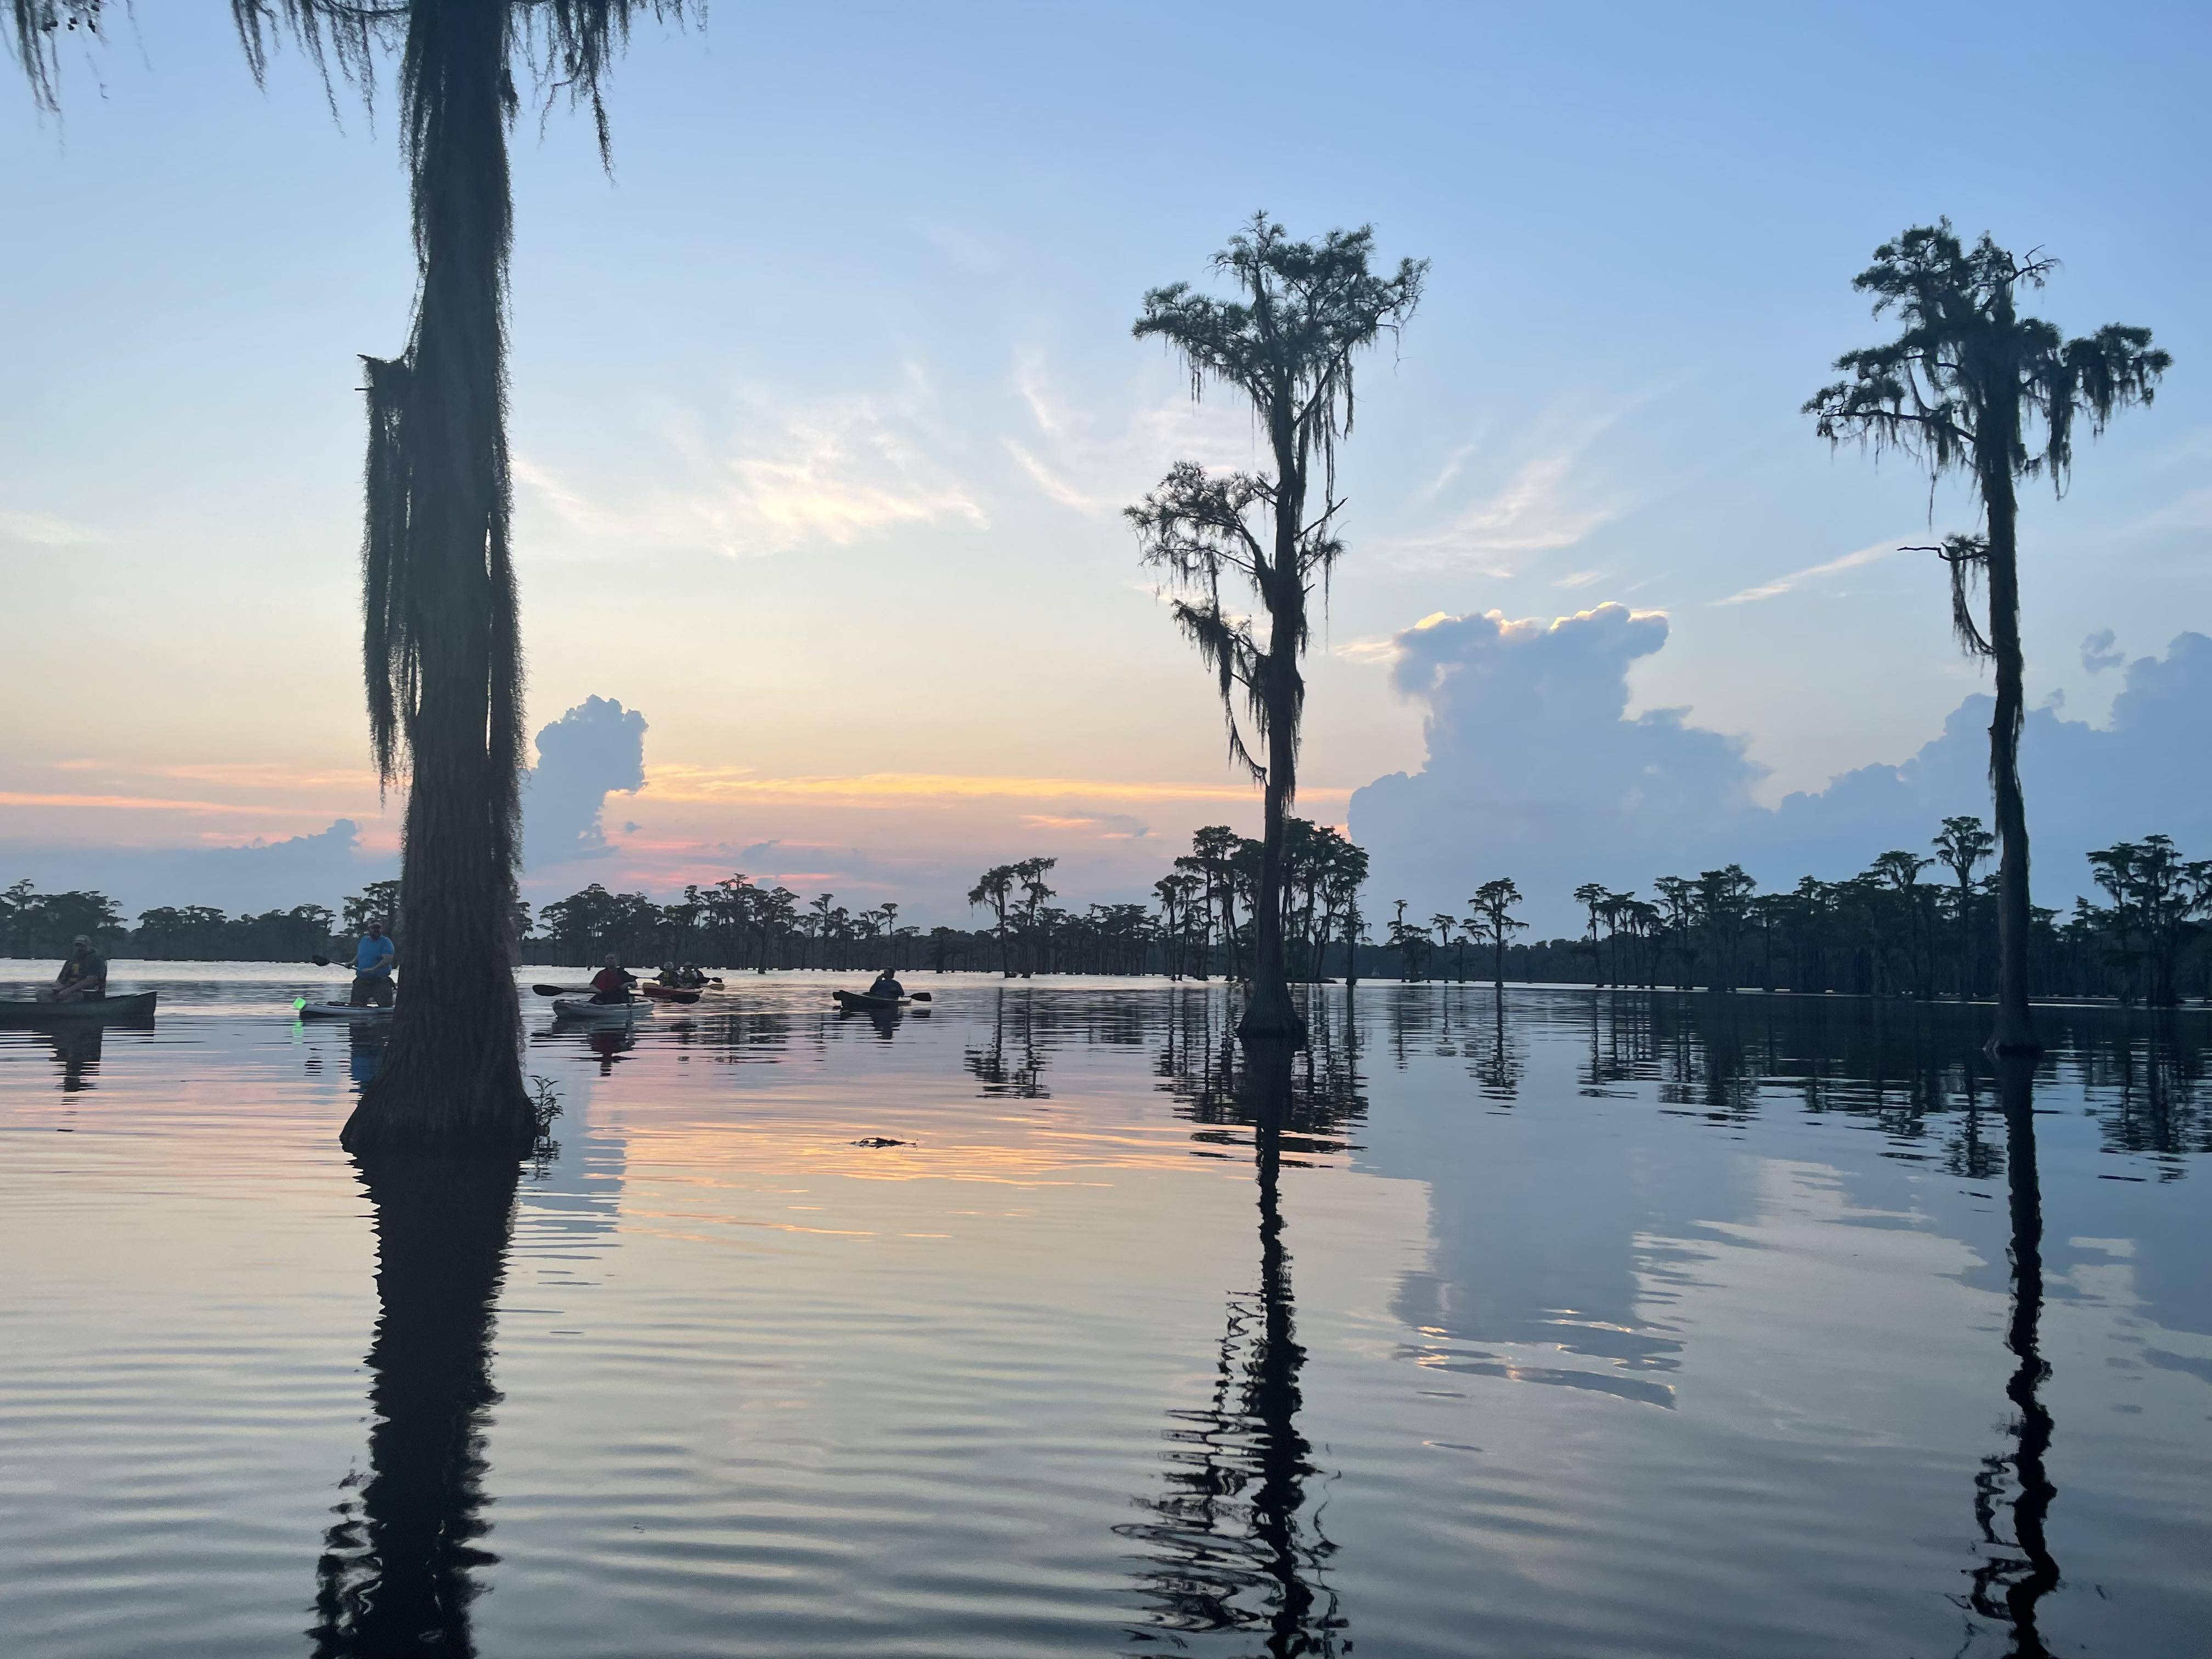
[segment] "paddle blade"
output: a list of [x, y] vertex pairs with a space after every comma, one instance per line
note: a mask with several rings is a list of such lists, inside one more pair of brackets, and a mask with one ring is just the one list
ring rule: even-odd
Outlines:
[[539, 983], [532, 985], [532, 993], [544, 997], [549, 997], [591, 994], [591, 987], [564, 987], [549, 984]]
[[327, 967], [331, 965], [331, 959], [319, 955], [311, 955], [307, 959], [312, 964], [319, 967]]
[[933, 1000], [933, 994], [926, 991], [918, 991], [911, 994], [911, 1000], [919, 1002], [928, 1002]]

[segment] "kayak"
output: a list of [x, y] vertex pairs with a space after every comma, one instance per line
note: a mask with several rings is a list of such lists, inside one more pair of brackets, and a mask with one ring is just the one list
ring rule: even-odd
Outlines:
[[333, 1020], [369, 1024], [388, 1021], [394, 1012], [391, 1006], [358, 1006], [336, 1001], [310, 1002], [296, 999], [294, 1006], [296, 1017], [302, 1020]]
[[701, 994], [700, 988], [666, 986], [655, 982], [648, 981], [640, 985], [639, 989], [645, 997], [658, 1001], [690, 1003], [697, 1001]]
[[0, 1002], [0, 1024], [21, 1025], [64, 1022], [101, 1022], [150, 1018], [155, 1012], [158, 993], [147, 993], [70, 1002]]
[[647, 1000], [636, 998], [623, 1003], [598, 1003], [586, 996], [555, 998], [553, 1006], [557, 1016], [579, 1019], [599, 1021], [625, 1021], [653, 1011], [655, 1004]]
[[867, 1012], [893, 1011], [911, 1002], [913, 999], [906, 997], [894, 998], [875, 996], [836, 990], [830, 994], [840, 1007], [849, 1011]]

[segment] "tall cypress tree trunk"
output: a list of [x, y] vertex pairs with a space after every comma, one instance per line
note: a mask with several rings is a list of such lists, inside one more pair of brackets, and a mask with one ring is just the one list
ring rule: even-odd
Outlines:
[[1971, 1000], [1974, 990], [1976, 957], [1971, 886], [1968, 877], [1961, 876], [1960, 881], [1960, 914], [1961, 930], [1961, 977], [1959, 999], [1964, 1004]]
[[[370, 534], [402, 538], [392, 605], [416, 646], [417, 684], [399, 675], [398, 710], [410, 762], [400, 893], [404, 981], [386, 1060], [341, 1136], [349, 1150], [465, 1146], [526, 1152], [535, 1125], [520, 1073], [518, 999], [509, 961], [520, 743], [516, 605], [507, 543], [510, 484], [504, 430], [504, 296], [511, 215], [505, 125], [510, 102], [507, 0], [415, 0], [410, 15], [405, 68], [421, 287], [414, 336], [401, 365], [370, 365], [373, 418], [391, 422], [392, 434], [372, 433]], [[400, 522], [380, 524], [379, 468], [401, 468]], [[375, 686], [379, 594], [371, 593], [371, 676]]]
[[[2024, 716], [2024, 658], [2020, 633], [2016, 537], [2016, 502], [2009, 465], [1996, 459], [1982, 465], [1981, 486], [1987, 514], [1990, 633], [1996, 673], [1996, 705], [1990, 731], [1990, 772], [2000, 853], [1998, 907], [1999, 1006], [1991, 1046], [2000, 1054], [2033, 1054], [2039, 1051], [2028, 1002], [2028, 948], [2030, 934], [2029, 846], [2019, 772], [2019, 745]], [[1996, 431], [2010, 430], [2015, 418], [2008, 415], [1990, 422]]]
[[1273, 618], [1265, 689], [1270, 715], [1263, 836], [1259, 884], [1254, 908], [1254, 952], [1248, 1005], [1237, 1027], [1240, 1038], [1290, 1038], [1302, 1044], [1307, 1033], [1291, 997], [1287, 981], [1282, 896], [1288, 803], [1295, 791], [1297, 718], [1302, 685], [1295, 653], [1295, 641], [1302, 632], [1298, 619], [1285, 614], [1285, 599], [1279, 598]]
[[1269, 720], [1262, 849], [1255, 914], [1255, 947], [1248, 1004], [1237, 1030], [1243, 1039], [1288, 1037], [1303, 1045], [1307, 1031], [1290, 997], [1283, 947], [1282, 900], [1288, 804], [1295, 798], [1299, 723], [1304, 687], [1297, 659], [1305, 641], [1304, 592], [1297, 560], [1307, 476], [1293, 426], [1294, 389], [1286, 377], [1278, 376], [1267, 410], [1277, 469], [1272, 568], [1260, 585], [1269, 614], [1270, 632], [1262, 690]]

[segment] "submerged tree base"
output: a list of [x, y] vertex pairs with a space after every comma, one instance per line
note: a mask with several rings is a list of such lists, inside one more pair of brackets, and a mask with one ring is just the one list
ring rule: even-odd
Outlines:
[[1238, 1038], [1249, 1043], [1284, 1042], [1295, 1048], [1305, 1046], [1309, 1031], [1285, 983], [1279, 981], [1273, 984], [1256, 983], [1251, 988], [1250, 998], [1236, 1029]]
[[471, 1064], [447, 1067], [396, 1052], [388, 1054], [385, 1064], [368, 1085], [340, 1134], [341, 1146], [357, 1157], [422, 1152], [459, 1153], [518, 1159], [528, 1154], [537, 1138], [537, 1119], [514, 1054], [503, 1048]]
[[1984, 1047], [1992, 1056], [2005, 1059], [2033, 1059], [2044, 1052], [2031, 1018], [2024, 1009], [2007, 1007], [2001, 1004], [1996, 1028]]

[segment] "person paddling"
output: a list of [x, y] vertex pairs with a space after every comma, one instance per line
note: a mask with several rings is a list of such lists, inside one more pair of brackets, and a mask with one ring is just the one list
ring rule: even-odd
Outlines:
[[638, 981], [620, 965], [618, 957], [612, 952], [605, 957], [602, 969], [591, 981], [593, 994], [591, 1001], [599, 1004], [622, 1004], [629, 1001], [629, 988]]
[[104, 999], [106, 994], [106, 963], [95, 951], [89, 935], [80, 934], [74, 938], [70, 957], [61, 966], [51, 988], [40, 994], [39, 1000], [52, 1002], [71, 1002]]
[[356, 949], [355, 975], [348, 1000], [350, 1006], [392, 1007], [397, 994], [392, 976], [396, 963], [396, 945], [386, 933], [381, 919], [372, 916], [368, 920], [364, 933]]
[[882, 970], [866, 994], [870, 997], [894, 1000], [902, 998], [905, 994], [902, 985], [894, 977], [891, 970], [888, 969]]

